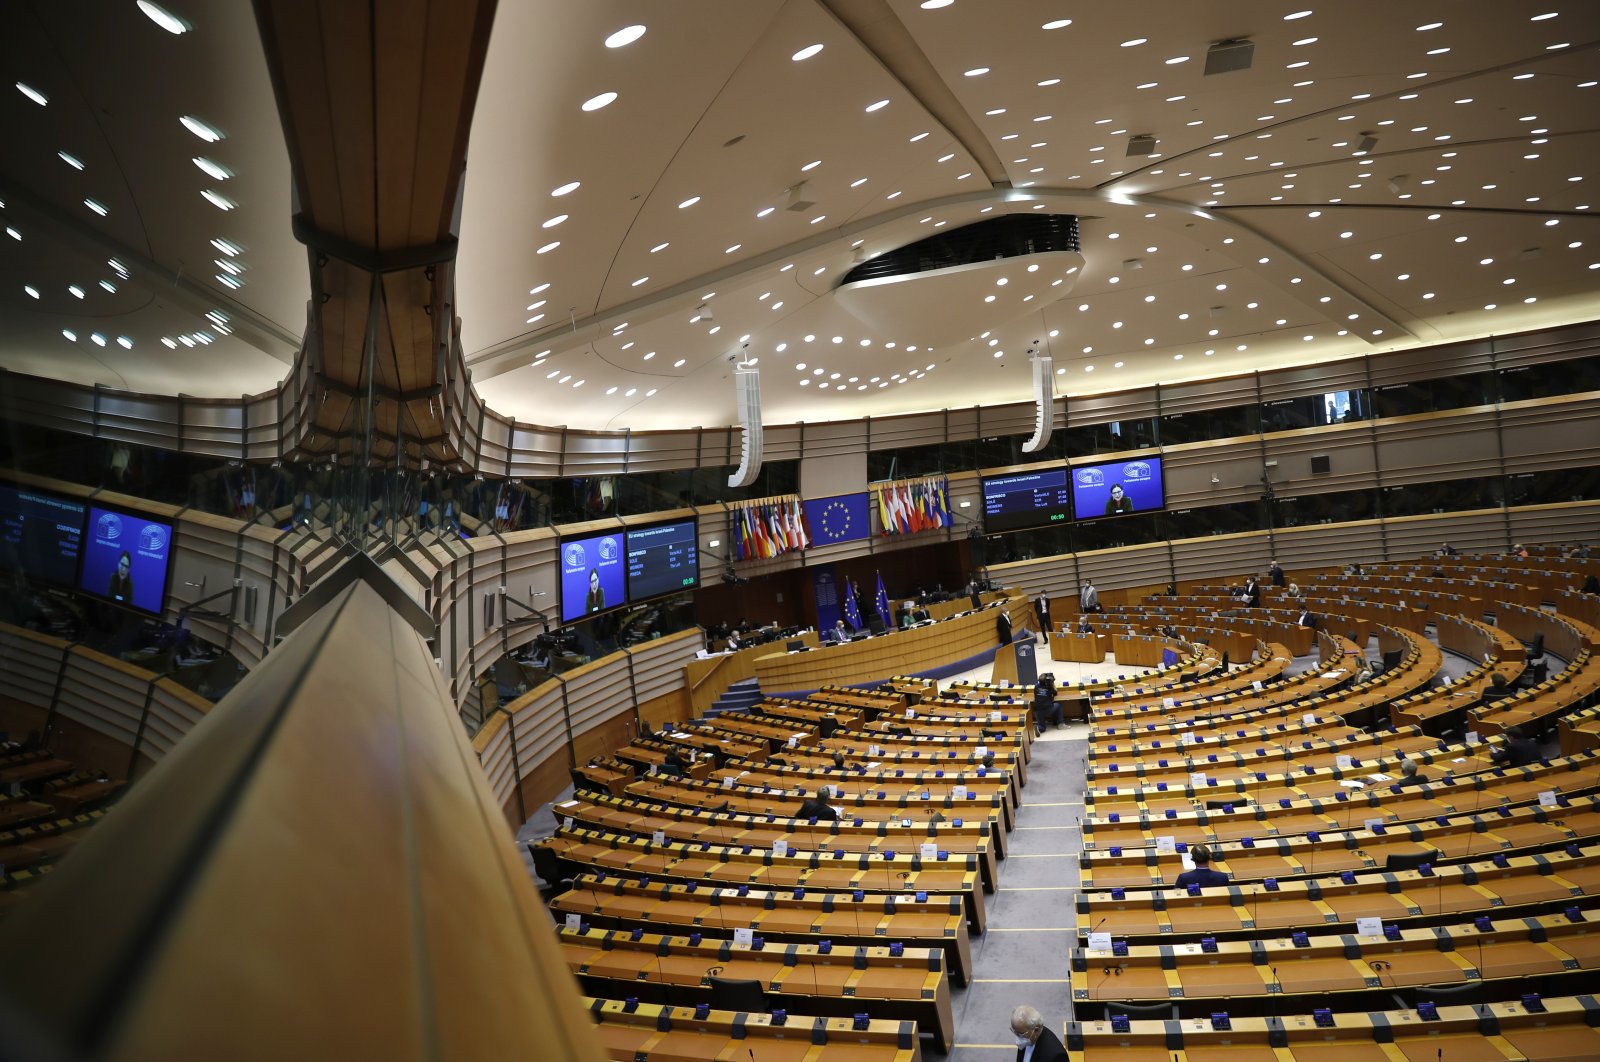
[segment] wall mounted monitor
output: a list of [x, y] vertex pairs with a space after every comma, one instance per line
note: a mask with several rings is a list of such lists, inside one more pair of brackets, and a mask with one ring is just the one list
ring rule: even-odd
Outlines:
[[88, 522], [83, 542], [81, 570], [78, 585], [82, 592], [144, 612], [159, 616], [165, 600], [172, 551], [173, 525], [165, 520], [90, 504], [88, 508]]
[[621, 529], [562, 540], [560, 548], [561, 591], [561, 616], [564, 623], [574, 622], [595, 614], [617, 608], [627, 603], [624, 535]]
[[627, 594], [629, 601], [637, 603], [646, 599], [693, 589], [698, 585], [697, 520], [691, 518], [671, 523], [626, 530], [626, 548]]
[[0, 484], [0, 569], [19, 572], [29, 579], [66, 587], [73, 587], [77, 575], [87, 506], [85, 502], [27, 488]]
[[1073, 506], [1077, 520], [1085, 520], [1120, 515], [1158, 511], [1164, 507], [1164, 489], [1161, 457], [1149, 457], [1126, 461], [1077, 466], [1071, 469]]
[[1067, 467], [1062, 467], [1038, 471], [983, 478], [984, 530], [989, 534], [1036, 528], [1071, 520], [1071, 490]]

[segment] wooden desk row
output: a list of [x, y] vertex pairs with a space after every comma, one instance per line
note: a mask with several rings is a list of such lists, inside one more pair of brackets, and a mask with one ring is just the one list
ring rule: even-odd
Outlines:
[[[1480, 813], [1464, 812], [1411, 823], [1397, 823], [1376, 814], [1360, 828], [1275, 837], [1244, 837], [1233, 843], [1211, 843], [1212, 866], [1237, 881], [1305, 876], [1379, 867], [1390, 856], [1431, 854], [1436, 865], [1482, 856], [1497, 851], [1532, 851], [1600, 837], [1600, 799], [1593, 788], [1583, 793], [1556, 793], [1554, 806], [1544, 807], [1538, 801], [1517, 806], [1501, 805]], [[1166, 833], [1171, 843], [1152, 848], [1111, 848], [1080, 853], [1081, 877], [1085, 888], [1136, 887], [1172, 883], [1183, 870], [1184, 851], [1193, 843]]]
[[[843, 766], [836, 765], [831, 757], [788, 755], [779, 758], [784, 762], [730, 759], [713, 775], [713, 781], [743, 772], [779, 787], [804, 786], [809, 790], [820, 785], [870, 785], [879, 781], [897, 780], [906, 784], [932, 782], [943, 788], [955, 785], [1006, 783], [1009, 800], [1013, 808], [1020, 804], [1021, 786], [1018, 772], [984, 762], [987, 757], [968, 763], [953, 763], [945, 759], [935, 764], [919, 760], [904, 759], [897, 761], [867, 759], [860, 756], [846, 757]], [[749, 784], [747, 777], [738, 779], [740, 784]]]
[[558, 936], [569, 967], [585, 988], [603, 988], [609, 993], [660, 993], [665, 1003], [674, 995], [712, 1001], [709, 977], [758, 980], [774, 1006], [849, 1016], [861, 1011], [916, 1021], [921, 1029], [932, 1032], [939, 1049], [947, 1052], [953, 1042], [954, 1025], [949, 986], [941, 949], [905, 948], [898, 953], [886, 946], [822, 951], [818, 945], [800, 944], [766, 947], [652, 934], [562, 927]]
[[1331, 723], [1278, 734], [1251, 734], [1237, 729], [1232, 739], [1204, 741], [1200, 734], [1193, 743], [1127, 742], [1100, 750], [1089, 780], [1101, 782], [1174, 775], [1229, 768], [1250, 773], [1282, 761], [1292, 761], [1294, 768], [1335, 766], [1342, 756], [1358, 766], [1362, 757], [1395, 755], [1439, 747], [1440, 741], [1411, 726], [1403, 730], [1371, 732]]
[[[863, 817], [929, 819], [935, 818], [992, 819], [998, 827], [1011, 828], [1010, 792], [1003, 778], [984, 786], [981, 779], [959, 800], [953, 790], [962, 783], [950, 781], [947, 785], [881, 780], [870, 790], [865, 787], [827, 798], [833, 805], [860, 811]], [[684, 806], [706, 808], [727, 806], [727, 810], [794, 818], [806, 798], [790, 790], [760, 790], [658, 775], [629, 783], [624, 791], [636, 797]]]
[[1600, 785], [1600, 753], [1590, 750], [1543, 764], [1520, 768], [1497, 768], [1458, 780], [1450, 778], [1441, 783], [1364, 794], [1356, 799], [1325, 801], [1316, 797], [1280, 798], [1276, 805], [1238, 805], [1233, 813], [1194, 808], [1181, 795], [1163, 809], [1141, 804], [1137, 815], [1115, 823], [1093, 816], [1083, 823], [1085, 850], [1155, 846], [1157, 836], [1174, 836], [1188, 843], [1242, 840], [1243, 836], [1264, 837], [1301, 835], [1311, 832], [1349, 831], [1370, 818], [1383, 817], [1387, 823], [1418, 821], [1461, 812], [1478, 813], [1502, 804], [1511, 805], [1536, 800], [1541, 792], [1582, 793]]
[[1081, 936], [1093, 929], [1128, 938], [1236, 934], [1264, 929], [1291, 930], [1314, 925], [1354, 924], [1362, 917], [1398, 922], [1477, 913], [1492, 906], [1510, 909], [1570, 902], [1570, 898], [1600, 893], [1600, 845], [1575, 842], [1568, 849], [1546, 855], [1508, 856], [1501, 854], [1472, 863], [1398, 872], [1344, 872], [1341, 876], [1285, 881], [1246, 888], [1236, 885], [1201, 890], [1196, 894], [1174, 889], [1116, 889], [1079, 894], [1076, 925]]
[[783, 1025], [775, 1024], [771, 1015], [708, 1009], [703, 1015], [697, 1008], [590, 998], [583, 1000], [597, 1026], [602, 1047], [611, 1061], [733, 1059], [757, 1055], [765, 1062], [812, 1062], [825, 1047], [827, 1062], [922, 1062], [916, 1024], [908, 1021], [870, 1020], [861, 1025], [848, 1018], [788, 1016]]
[[571, 888], [550, 903], [558, 918], [576, 913], [597, 925], [627, 929], [657, 927], [687, 934], [703, 932], [719, 940], [731, 940], [734, 929], [749, 928], [774, 941], [820, 942], [825, 939], [852, 946], [878, 945], [890, 940], [945, 951], [946, 966], [958, 983], [966, 984], [971, 974], [970, 938], [962, 902], [957, 896], [871, 893], [829, 892], [701, 887], [696, 883], [646, 883], [629, 878], [579, 875]]
[[993, 893], [997, 879], [996, 853], [990, 839], [996, 834], [988, 820], [915, 821], [908, 827], [902, 818], [869, 822], [859, 817], [813, 823], [796, 819], [774, 820], [750, 815], [718, 814], [701, 809], [678, 808], [623, 798], [596, 796], [566, 800], [551, 806], [558, 819], [596, 832], [653, 837], [658, 831], [664, 838], [679, 842], [708, 839], [720, 845], [770, 850], [782, 839], [793, 852], [834, 852], [875, 855], [887, 850], [904, 851], [929, 843], [944, 851], [977, 857], [985, 890]]
[[707, 844], [653, 845], [649, 839], [637, 840], [575, 828], [561, 831], [539, 843], [568, 863], [591, 869], [675, 881], [757, 886], [774, 889], [812, 888], [833, 891], [859, 889], [870, 892], [921, 892], [961, 896], [972, 932], [983, 933], [985, 919], [984, 898], [976, 858], [951, 854], [947, 860], [922, 861], [916, 851], [872, 856], [833, 853], [778, 856], [771, 850], [759, 851]]
[[1179, 1021], [1133, 1020], [1126, 1031], [1117, 1031], [1109, 1021], [1067, 1022], [1062, 1034], [1070, 1062], [1193, 1062], [1215, 1060], [1233, 1062], [1428, 1062], [1435, 1060], [1537, 1060], [1541, 1062], [1590, 1062], [1600, 1055], [1600, 1002], [1590, 995], [1544, 999], [1536, 1011], [1519, 1002], [1500, 1002], [1478, 1006], [1439, 1006], [1436, 1019], [1422, 1018], [1416, 1011], [1338, 1012], [1329, 1015], [1325, 1026], [1303, 1011], [1286, 1017], [1241, 1018], [1218, 1030], [1207, 1017]]

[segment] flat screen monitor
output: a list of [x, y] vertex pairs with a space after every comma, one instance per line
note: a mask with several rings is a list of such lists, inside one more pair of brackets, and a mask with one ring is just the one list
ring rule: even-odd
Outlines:
[[1071, 517], [1071, 490], [1066, 466], [1033, 472], [982, 478], [984, 506], [984, 530], [990, 534], [1034, 528], [1067, 522]]
[[1164, 506], [1164, 490], [1161, 457], [1147, 457], [1127, 461], [1077, 466], [1071, 470], [1074, 514], [1079, 521], [1126, 514], [1160, 511]]
[[627, 604], [623, 533], [620, 529], [564, 540], [561, 544], [561, 616], [565, 624]]
[[165, 599], [172, 549], [173, 526], [170, 522], [139, 514], [105, 508], [91, 504], [88, 508], [88, 523], [83, 543], [81, 571], [78, 586], [82, 592], [144, 612], [159, 615]]
[[29, 578], [71, 588], [76, 579], [82, 542], [86, 509], [84, 502], [26, 488], [0, 484], [0, 568], [21, 573]]
[[697, 520], [691, 518], [662, 525], [628, 529], [625, 534], [626, 548], [627, 594], [629, 601], [636, 603], [646, 599], [693, 589], [698, 585]]

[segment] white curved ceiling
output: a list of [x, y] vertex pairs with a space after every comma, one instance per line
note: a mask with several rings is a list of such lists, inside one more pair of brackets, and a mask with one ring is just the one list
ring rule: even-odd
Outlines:
[[[1026, 346], [1045, 335], [1066, 395], [1339, 358], [1381, 349], [1591, 318], [1600, 313], [1600, 232], [1590, 210], [1600, 154], [1600, 6], [1573, 0], [1376, 3], [1163, 0], [1139, 4], [886, 0], [594, 0], [501, 3], [475, 117], [460, 237], [458, 305], [469, 362], [490, 406], [532, 422], [617, 429], [731, 423], [731, 356], [744, 342], [763, 370], [763, 411], [770, 422], [840, 418], [1029, 399]], [[127, 0], [73, 5], [14, 4], [1, 48], [0, 117], [10, 134], [0, 162], [0, 214], [24, 239], [0, 238], [0, 365], [137, 389], [227, 395], [260, 389], [283, 375], [284, 349], [303, 328], [306, 258], [289, 233], [288, 165], [248, 3], [171, 0], [190, 32], [167, 34]], [[843, 312], [830, 293], [857, 259], [999, 213], [1035, 210], [1080, 214], [1085, 264], [1069, 296], [988, 329], [976, 286], [970, 336], [932, 348]], [[1256, 44], [1252, 69], [1205, 77], [1207, 46], [1245, 36]], [[160, 340], [210, 330], [204, 309], [228, 312], [230, 331], [207, 347], [167, 349]], [[106, 264], [109, 245], [149, 262], [122, 282]], [[207, 145], [178, 123], [191, 113], [228, 134]], [[240, 289], [219, 282], [217, 258], [243, 261]], [[1155, 136], [1156, 156], [1128, 158], [1129, 136]], [[952, 131], [933, 117], [952, 101], [968, 118]], [[645, 28], [632, 42], [607, 48], [607, 36], [632, 25]], [[222, 163], [235, 176], [212, 180], [191, 159]], [[19, 81], [49, 93], [43, 108], [11, 86]], [[200, 196], [209, 188], [237, 204], [224, 213]], [[983, 165], [997, 156], [1006, 180], [991, 185]], [[243, 255], [217, 254], [210, 239], [235, 240]]]

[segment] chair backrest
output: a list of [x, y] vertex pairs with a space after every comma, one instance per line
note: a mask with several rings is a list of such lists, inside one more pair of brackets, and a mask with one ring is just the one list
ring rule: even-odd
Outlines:
[[1135, 1019], [1160, 1019], [1175, 1018], [1178, 1010], [1174, 1004], [1160, 1002], [1139, 1004], [1113, 1001], [1106, 1004], [1107, 1014], [1123, 1014]]
[[1422, 865], [1435, 863], [1444, 857], [1436, 850], [1417, 853], [1398, 853], [1388, 855], [1385, 860], [1384, 871], [1389, 872], [1405, 870], [1413, 870]]
[[765, 1013], [767, 1009], [766, 998], [761, 983], [753, 979], [736, 979], [713, 976], [707, 979], [711, 992], [711, 1004], [713, 1009], [752, 1013]]
[[560, 859], [552, 849], [539, 844], [530, 844], [528, 847], [536, 873], [550, 888], [558, 887], [566, 876]]

